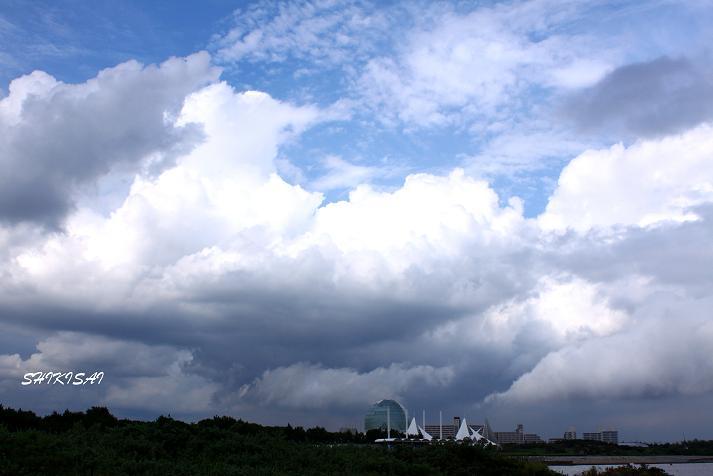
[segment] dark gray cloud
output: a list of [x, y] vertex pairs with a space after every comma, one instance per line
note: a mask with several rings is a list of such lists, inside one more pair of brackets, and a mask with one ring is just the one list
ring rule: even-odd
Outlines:
[[681, 132], [698, 124], [713, 119], [713, 77], [711, 68], [707, 64], [684, 58], [660, 57], [652, 61], [630, 64], [615, 69], [593, 86], [578, 93], [568, 99], [563, 111], [577, 126], [586, 131], [599, 131], [630, 136], [649, 137]]
[[38, 71], [15, 80], [10, 84], [8, 96], [0, 101], [0, 179], [0, 220], [12, 223], [27, 221], [35, 222], [58, 228], [67, 212], [73, 208], [76, 193], [119, 164], [130, 170], [144, 169], [151, 174], [170, 163], [176, 155], [187, 152], [201, 137], [200, 128], [194, 125], [175, 127], [170, 117], [179, 111], [185, 97], [200, 86], [217, 78], [218, 70], [211, 66], [209, 56], [202, 52], [186, 58], [173, 58], [160, 65], [143, 66], [137, 62], [131, 61], [100, 72], [97, 77], [76, 85], [60, 83], [50, 76]]

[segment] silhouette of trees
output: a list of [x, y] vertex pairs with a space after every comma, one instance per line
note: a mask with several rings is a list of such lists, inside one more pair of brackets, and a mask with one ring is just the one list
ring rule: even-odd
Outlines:
[[117, 419], [104, 407], [94, 407], [84, 412], [62, 412], [40, 417], [31, 412], [0, 407], [0, 475], [68, 474], [137, 475], [171, 474], [177, 475], [228, 474], [295, 474], [318, 475], [324, 474], [423, 475], [441, 474], [518, 475], [553, 475], [544, 465], [504, 458], [495, 451], [461, 445], [438, 445], [416, 448], [409, 446], [388, 448], [383, 445], [374, 445], [370, 436], [345, 432], [330, 432], [320, 427], [305, 429], [301, 427], [267, 427], [224, 416], [218, 416], [189, 424], [164, 415], [151, 422]]

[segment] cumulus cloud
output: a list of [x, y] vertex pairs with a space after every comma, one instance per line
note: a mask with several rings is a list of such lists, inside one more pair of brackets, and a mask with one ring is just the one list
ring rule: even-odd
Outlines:
[[[470, 380], [490, 370], [503, 373], [490, 382], [530, 381], [550, 367], [551, 356], [577, 354], [573, 342], [583, 349], [629, 335], [632, 349], [647, 341], [630, 316], [646, 321], [646, 313], [636, 313], [643, 300], [624, 302], [597, 257], [586, 257], [587, 235], [564, 235], [554, 240], [522, 215], [522, 203], [515, 199], [505, 206], [487, 183], [456, 170], [445, 176], [413, 174], [395, 191], [382, 191], [360, 185], [345, 200], [322, 205], [322, 196], [284, 182], [274, 171], [278, 147], [320, 119], [319, 109], [282, 103], [260, 92], [239, 93], [219, 82], [193, 94], [186, 101], [178, 120], [202, 124], [207, 139], [154, 178], [137, 177], [125, 202], [107, 218], [82, 208], [70, 217], [66, 234], [40, 238], [9, 258], [3, 277], [5, 315], [54, 329], [79, 325], [152, 342], [122, 351], [160, 363], [158, 375], [143, 375], [137, 366], [128, 364], [121, 383], [109, 386], [103, 400], [124, 408], [158, 409], [174, 391], [187, 397], [171, 408], [198, 413], [220, 404], [243, 410], [274, 406], [312, 411], [323, 404], [352, 409], [388, 394], [411, 399], [423, 387], [475, 396]], [[601, 243], [602, 253], [625, 253], [624, 243], [649, 237], [640, 231], [611, 244]], [[668, 141], [671, 152], [686, 149], [688, 141], [708, 137], [701, 129]], [[539, 387], [515, 383], [520, 400], [538, 397]], [[558, 375], [578, 375], [583, 365], [574, 357], [559, 360], [569, 367]], [[658, 374], [642, 374], [633, 386], [643, 391]], [[570, 379], [558, 386], [565, 396], [581, 395]], [[692, 154], [689, 159], [701, 177], [706, 163]], [[81, 362], [102, 362], [100, 356], [78, 351]], [[583, 258], [591, 261], [588, 279], [578, 276]], [[7, 366], [27, 365], [17, 356], [4, 356]], [[62, 309], [51, 319], [35, 320], [48, 309]], [[637, 281], [643, 297], [652, 293], [645, 279]], [[230, 369], [226, 382], [216, 383], [220, 368]], [[687, 382], [666, 391], [686, 394]], [[83, 322], [65, 318], [68, 312], [80, 312]], [[580, 216], [574, 213], [563, 218], [568, 226]], [[261, 147], [246, 145], [258, 135]], [[629, 266], [639, 274], [652, 268]], [[53, 346], [42, 343], [48, 357]], [[670, 358], [682, 360], [687, 350]], [[571, 203], [587, 203], [576, 196]], [[613, 388], [605, 381], [597, 388]]]
[[386, 397], [400, 398], [408, 391], [421, 391], [428, 387], [442, 387], [450, 383], [454, 375], [453, 369], [448, 367], [435, 368], [427, 365], [419, 366], [409, 366], [405, 364], [393, 364], [385, 368], [381, 367], [362, 373], [350, 368], [325, 368], [320, 365], [312, 365], [305, 363], [297, 363], [290, 366], [267, 370], [253, 382], [242, 387], [240, 391], [241, 397], [258, 401], [263, 405], [277, 404], [283, 406], [302, 408], [323, 408], [331, 406], [351, 406], [362, 407]]
[[562, 230], [568, 228], [584, 231], [597, 227], [608, 227], [616, 225], [631, 225], [646, 226], [667, 221], [683, 221], [697, 219], [693, 207], [713, 200], [713, 169], [710, 165], [710, 159], [713, 154], [713, 128], [707, 124], [684, 133], [659, 139], [641, 140], [627, 147], [617, 144], [607, 149], [585, 151], [569, 163], [561, 172], [555, 191], [549, 199], [546, 210], [538, 219], [542, 227], [549, 230]]
[[[233, 379], [252, 379], [269, 368], [289, 368], [296, 361], [320, 362], [329, 369], [381, 368], [398, 383], [397, 374], [404, 373], [407, 382], [431, 372], [429, 364], [414, 363], [413, 367], [390, 366], [407, 356], [375, 352], [368, 360], [357, 356], [366, 345], [398, 345], [404, 335], [416, 336], [431, 323], [459, 315], [463, 306], [488, 306], [509, 289], [507, 285], [495, 288], [486, 277], [504, 269], [513, 274], [512, 263], [496, 265], [494, 269], [475, 266], [479, 256], [492, 260], [522, 241], [517, 231], [525, 226], [520, 203], [516, 200], [503, 207], [487, 183], [466, 176], [460, 169], [446, 176], [415, 174], [396, 190], [387, 193], [364, 186], [353, 191], [348, 200], [321, 206], [322, 196], [284, 182], [274, 171], [278, 147], [321, 118], [319, 109], [282, 103], [261, 92], [238, 93], [222, 82], [207, 87], [188, 97], [176, 121], [200, 124], [206, 139], [155, 177], [137, 176], [124, 203], [106, 217], [85, 205], [70, 216], [65, 233], [47, 236], [13, 251], [3, 272], [3, 290], [2, 305], [9, 321], [32, 322], [51, 331], [72, 328], [89, 329], [176, 348], [198, 346], [200, 353], [175, 356], [174, 362], [200, 361], [201, 368], [216, 369], [223, 365], [236, 370]], [[141, 376], [113, 387], [106, 397], [125, 407], [162, 400], [153, 391], [164, 379], [174, 379], [170, 371], [167, 377]], [[204, 399], [215, 387], [182, 374], [164, 386], [177, 391], [192, 382], [203, 389], [194, 397]], [[444, 365], [432, 371], [446, 383]], [[464, 261], [462, 253], [469, 249], [482, 249]], [[367, 373], [369, 382], [375, 381], [382, 370]], [[324, 352], [331, 348], [342, 364]]]
[[0, 101], [0, 165], [5, 172], [0, 179], [0, 220], [12, 223], [31, 221], [56, 227], [73, 207], [78, 192], [120, 164], [132, 172], [143, 168], [148, 172], [161, 169], [178, 155], [189, 149], [201, 138], [200, 129], [188, 124], [177, 127], [170, 118], [180, 110], [186, 95], [217, 78], [219, 71], [210, 64], [208, 53], [198, 53], [185, 58], [172, 58], [159, 65], [144, 66], [134, 60], [102, 71], [94, 78], [80, 84], [64, 84], [40, 70], [13, 80], [9, 87], [9, 94]]
[[205, 141], [179, 159], [178, 164], [154, 178], [137, 176], [123, 204], [107, 218], [88, 207], [82, 208], [67, 221], [65, 234], [49, 237], [41, 248], [30, 248], [16, 256], [18, 278], [22, 275], [45, 282], [49, 289], [60, 287], [77, 292], [85, 288], [82, 283], [94, 282], [93, 289], [101, 294], [109, 282], [131, 286], [132, 280], [145, 272], [143, 266], [166, 265], [213, 245], [218, 245], [241, 231], [258, 228], [278, 235], [299, 227], [321, 201], [321, 196], [287, 184], [274, 173], [273, 159], [279, 142], [286, 140], [316, 118], [317, 110], [309, 108], [299, 108], [279, 103], [263, 93], [249, 92], [237, 94], [223, 82], [208, 87], [189, 97], [177, 122], [186, 124], [199, 121], [204, 130]]
[[713, 119], [713, 82], [709, 66], [684, 58], [661, 57], [650, 61], [624, 65], [612, 71], [594, 85], [572, 96], [565, 105], [565, 113], [582, 129], [589, 131], [601, 131], [637, 137], [658, 136], [680, 132]]

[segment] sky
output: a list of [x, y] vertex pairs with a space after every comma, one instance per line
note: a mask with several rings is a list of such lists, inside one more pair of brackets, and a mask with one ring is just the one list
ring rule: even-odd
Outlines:
[[[123, 417], [152, 419], [162, 414], [190, 420], [225, 414], [265, 424], [361, 428], [370, 403], [394, 397], [412, 412], [426, 411], [428, 424], [457, 414], [506, 432], [519, 423], [547, 439], [575, 426], [579, 432], [616, 427], [622, 440], [664, 441], [713, 437], [713, 51], [713, 2], [707, 0], [438, 2], [298, 1], [264, 2], [0, 1], [0, 403], [44, 413], [100, 405]], [[105, 372], [101, 385], [21, 385], [25, 373], [38, 371]]]

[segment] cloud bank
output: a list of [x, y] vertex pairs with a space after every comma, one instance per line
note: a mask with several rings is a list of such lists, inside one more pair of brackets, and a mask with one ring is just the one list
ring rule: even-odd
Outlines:
[[[480, 145], [479, 160], [506, 154], [511, 164], [526, 156], [545, 161], [547, 155], [567, 154], [535, 214], [517, 193], [505, 194], [495, 178], [474, 167], [411, 167], [387, 187], [372, 182], [385, 168], [339, 155], [314, 152], [323, 175], [295, 181], [310, 170], [291, 157], [297, 145], [349, 118], [340, 103], [300, 100], [230, 85], [206, 52], [145, 66], [132, 61], [105, 70], [82, 84], [66, 84], [41, 71], [17, 78], [0, 104], [0, 163], [7, 172], [0, 182], [0, 398], [12, 406], [26, 402], [41, 411], [103, 403], [128, 415], [152, 416], [159, 411], [190, 419], [224, 412], [267, 423], [338, 424], [359, 419], [370, 401], [394, 396], [410, 407], [513, 421], [515, 407], [534, 420], [536, 405], [549, 404], [550, 430], [584, 408], [621, 415], [635, 402], [710, 402], [710, 316], [713, 204], [713, 131], [705, 107], [693, 108], [694, 99], [708, 94], [703, 68], [690, 60], [661, 58], [632, 62], [594, 48], [590, 37], [569, 32], [583, 11], [574, 3], [559, 10], [553, 2], [515, 2], [467, 11], [435, 7], [431, 20], [414, 23], [400, 49], [371, 51], [369, 42], [354, 57], [347, 95], [365, 100], [351, 112], [360, 120], [371, 110], [370, 122], [441, 134], [445, 127], [501, 138]], [[354, 49], [353, 36], [362, 26], [380, 38], [393, 10], [366, 16], [363, 4], [354, 1], [342, 9], [326, 4], [280, 4], [275, 11], [251, 8], [226, 35], [215, 38], [219, 62], [247, 64], [302, 62], [337, 68]], [[104, 370], [107, 381], [82, 393], [56, 388], [17, 389], [23, 372], [43, 370]], [[568, 111], [575, 128], [551, 128], [525, 97], [539, 89], [579, 106]], [[596, 128], [612, 124], [612, 137], [590, 143], [571, 130]], [[322, 48], [323, 36], [335, 36], [342, 48]], [[633, 83], [641, 85], [641, 96], [629, 94]], [[524, 131], [514, 127], [536, 116]]]

